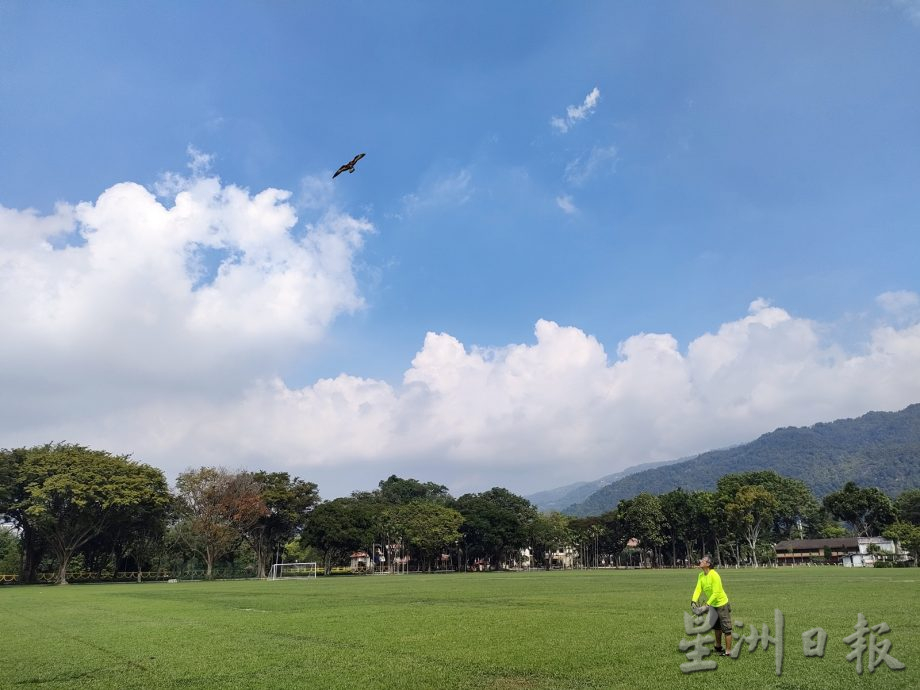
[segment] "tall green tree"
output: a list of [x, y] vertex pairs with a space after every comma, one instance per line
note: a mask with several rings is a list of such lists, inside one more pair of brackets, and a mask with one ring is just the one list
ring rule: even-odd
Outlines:
[[20, 541], [18, 537], [8, 526], [0, 525], [0, 575], [14, 575], [20, 571], [21, 563], [21, 552]]
[[777, 503], [776, 499], [770, 491], [760, 485], [747, 485], [739, 488], [735, 494], [724, 507], [730, 519], [743, 536], [749, 547], [754, 566], [758, 568], [757, 546], [763, 532], [769, 529]]
[[[726, 540], [730, 538], [729, 521], [718, 493], [709, 491], [695, 491], [690, 496], [690, 502], [694, 512], [694, 520], [691, 528], [695, 537], [693, 541], [699, 545], [699, 556], [709, 553], [712, 546], [711, 554], [719, 568], [723, 566], [723, 547]], [[688, 558], [694, 563], [697, 559], [697, 553]], [[692, 552], [694, 548], [688, 548], [688, 552]]]
[[824, 505], [834, 517], [850, 524], [856, 534], [860, 536], [871, 536], [879, 534], [896, 520], [896, 513], [894, 505], [888, 496], [875, 487], [860, 488], [855, 482], [847, 482], [842, 489], [827, 495], [824, 499]]
[[147, 511], [154, 516], [158, 507], [168, 505], [170, 498], [165, 479], [160, 470], [132, 461], [126, 456], [120, 456], [74, 444], [48, 444], [23, 450], [16, 478], [18, 489], [10, 510], [32, 531], [36, 532], [46, 541], [55, 557], [57, 570], [56, 581], [65, 585], [68, 565], [73, 554], [82, 546], [105, 530], [116, 530], [134, 515]]
[[899, 521], [909, 523], [913, 525], [920, 526], [920, 488], [904, 490], [897, 498], [894, 503], [895, 508]]
[[659, 496], [663, 519], [663, 529], [665, 540], [671, 544], [671, 566], [677, 565], [678, 559], [678, 545], [682, 546], [685, 557], [687, 548], [688, 536], [691, 532], [694, 519], [694, 512], [690, 494], [680, 488]]
[[150, 559], [161, 550], [168, 518], [173, 505], [173, 500], [171, 495], [169, 501], [145, 505], [134, 505], [120, 509], [121, 514], [112, 520], [109, 527], [82, 546], [77, 553], [82, 556], [84, 569], [101, 577], [105, 568], [111, 567], [113, 577], [118, 570], [135, 570], [137, 581], [141, 582], [143, 578], [143, 571], [150, 568]]
[[457, 501], [457, 510], [463, 515], [464, 523], [461, 528], [467, 550], [467, 558], [479, 556], [488, 559], [492, 568], [498, 568], [502, 562], [513, 557], [528, 544], [531, 526], [537, 515], [537, 511], [529, 501], [503, 488], [497, 487], [481, 493], [461, 496]]
[[413, 478], [405, 479], [392, 475], [385, 480], [380, 481], [376, 492], [382, 501], [389, 504], [403, 504], [418, 500], [427, 500], [446, 505], [452, 504], [453, 500], [448, 491], [448, 487], [432, 482], [421, 482]]
[[27, 448], [8, 449], [0, 450], [0, 517], [12, 523], [20, 532], [20, 544], [22, 555], [19, 582], [33, 583], [37, 580], [38, 567], [49, 547], [46, 539], [37, 529], [24, 509], [29, 505], [26, 501], [26, 488], [21, 480], [23, 469], [27, 456]]
[[418, 499], [390, 508], [388, 512], [388, 523], [394, 531], [403, 537], [407, 543], [417, 551], [420, 564], [425, 564], [430, 571], [434, 558], [459, 540], [461, 535], [459, 530], [464, 518], [458, 511], [431, 500]]
[[305, 526], [310, 514], [320, 500], [317, 485], [297, 478], [291, 479], [287, 472], [259, 472], [252, 473], [251, 478], [255, 483], [265, 511], [251, 522], [240, 524], [241, 533], [255, 554], [257, 566], [257, 577], [265, 578], [277, 552], [282, 551], [285, 545], [300, 534]]
[[621, 500], [617, 508], [617, 512], [631, 536], [639, 540], [641, 548], [647, 556], [650, 550], [656, 565], [660, 562], [660, 547], [666, 542], [662, 531], [665, 521], [659, 497], [643, 492], [631, 499]]
[[920, 565], [920, 526], [915, 525], [907, 522], [896, 522], [885, 529], [883, 536], [898, 542], [900, 547], [912, 555], [914, 566]]
[[379, 512], [374, 502], [359, 496], [349, 496], [335, 499], [318, 504], [311, 514], [301, 536], [301, 541], [304, 546], [313, 547], [323, 555], [325, 573], [329, 574], [335, 561], [344, 557], [348, 552], [363, 548], [372, 543], [380, 521]]
[[774, 502], [769, 533], [775, 540], [816, 536], [822, 521], [821, 505], [806, 484], [799, 480], [783, 476], [773, 471], [768, 470], [726, 474], [717, 481], [717, 488], [723, 500], [731, 500], [743, 486], [760, 486], [772, 495]]
[[624, 551], [627, 543], [631, 536], [618, 511], [615, 509], [601, 514], [599, 524], [603, 526], [604, 531], [601, 537], [601, 542], [602, 546], [611, 559], [616, 559], [617, 565], [619, 565], [620, 554]]
[[569, 545], [571, 533], [569, 526], [571, 521], [568, 517], [556, 511], [545, 513], [540, 513], [530, 522], [530, 543], [532, 562], [548, 570], [552, 567], [551, 558], [553, 553]]

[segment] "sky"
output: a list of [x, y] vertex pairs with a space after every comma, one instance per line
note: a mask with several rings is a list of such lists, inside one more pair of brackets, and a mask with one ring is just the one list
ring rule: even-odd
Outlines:
[[[370, 489], [392, 474], [445, 484], [455, 496], [501, 486], [525, 494], [608, 474], [638, 463], [678, 458], [751, 440], [770, 431], [920, 403], [920, 3], [915, 0], [732, 2], [155, 2], [0, 0], [0, 448], [70, 441], [161, 467], [168, 477], [199, 466], [285, 471], [318, 484], [323, 499]], [[366, 153], [353, 174], [331, 174], [358, 153]]]

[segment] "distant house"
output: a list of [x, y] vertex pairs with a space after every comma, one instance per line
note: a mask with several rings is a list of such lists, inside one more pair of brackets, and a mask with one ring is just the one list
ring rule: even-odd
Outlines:
[[568, 569], [573, 568], [578, 564], [580, 557], [579, 552], [572, 547], [566, 546], [553, 552], [550, 556], [551, 567], [554, 568]]
[[892, 540], [880, 537], [841, 537], [840, 538], [787, 540], [778, 543], [774, 546], [778, 565], [808, 564], [815, 562], [823, 562], [851, 567], [873, 566], [876, 558], [870, 551], [870, 546], [875, 545], [881, 553], [894, 555], [900, 553]]
[[512, 569], [545, 568], [548, 562], [550, 567], [554, 569], [568, 569], [576, 567], [580, 557], [578, 551], [570, 546], [566, 546], [542, 553], [542, 560], [534, 557], [529, 547], [520, 550], [519, 557], [502, 563], [502, 569]]
[[370, 556], [364, 551], [356, 551], [351, 554], [351, 568], [352, 572], [368, 572], [373, 571], [373, 565]]

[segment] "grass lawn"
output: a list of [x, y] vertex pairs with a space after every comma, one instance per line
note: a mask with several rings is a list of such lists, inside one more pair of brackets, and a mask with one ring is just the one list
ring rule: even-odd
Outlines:
[[[272, 582], [250, 581], [12, 587], [0, 587], [0, 621], [3, 647], [0, 668], [0, 688], [30, 687], [77, 688], [257, 687], [272, 688], [695, 688], [714, 683], [723, 688], [920, 688], [920, 569], [786, 568], [720, 572], [736, 618], [774, 630], [774, 607], [785, 614], [783, 674], [776, 677], [774, 647], [743, 652], [739, 660], [719, 659], [717, 670], [684, 674], [679, 666], [688, 661], [677, 645], [684, 638], [682, 611], [687, 610], [697, 571], [588, 571], [350, 577]], [[863, 676], [858, 676], [843, 639], [854, 632], [858, 613], [864, 613], [870, 626], [886, 622], [892, 630], [881, 638], [892, 641], [891, 654], [907, 667], [893, 672], [883, 663], [871, 674], [865, 652]], [[814, 626], [823, 628], [828, 636], [824, 658], [804, 657], [801, 634]]]

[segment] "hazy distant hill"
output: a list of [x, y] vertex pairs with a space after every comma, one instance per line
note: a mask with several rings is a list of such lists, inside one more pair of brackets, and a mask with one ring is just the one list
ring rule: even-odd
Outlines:
[[677, 460], [673, 460], [636, 465], [593, 481], [579, 482], [564, 486], [539, 492], [525, 497], [541, 511], [563, 511], [574, 504], [583, 501], [600, 489], [619, 479], [641, 471], [682, 462], [687, 458]]
[[851, 481], [863, 486], [876, 486], [894, 497], [906, 488], [920, 488], [920, 404], [914, 404], [899, 412], [871, 412], [858, 418], [818, 424], [811, 427], [791, 427], [778, 429], [762, 436], [750, 443], [723, 450], [707, 452], [687, 461], [634, 473], [606, 485], [581, 501], [574, 502], [565, 509], [565, 513], [578, 516], [601, 514], [614, 508], [621, 499], [632, 497], [644, 491], [659, 495], [679, 487], [689, 490], [714, 490], [718, 478], [727, 473], [771, 469], [782, 475], [803, 480], [819, 498]]

